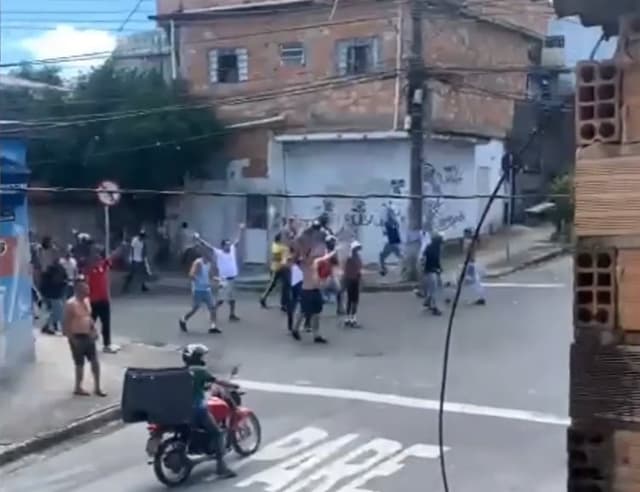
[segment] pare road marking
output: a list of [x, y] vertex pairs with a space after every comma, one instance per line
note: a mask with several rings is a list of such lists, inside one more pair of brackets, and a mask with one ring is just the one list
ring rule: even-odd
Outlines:
[[[435, 459], [440, 456], [438, 446], [423, 444], [415, 444], [406, 448], [399, 442], [383, 438], [375, 438], [358, 445], [359, 434], [351, 433], [329, 440], [329, 433], [323, 429], [315, 427], [306, 427], [265, 446], [260, 452], [247, 460], [240, 463], [237, 468], [243, 468], [251, 463], [255, 466], [270, 465], [234, 485], [239, 488], [258, 487], [265, 492], [378, 492], [363, 487], [371, 481], [380, 477], [388, 477], [401, 471], [407, 459], [413, 457], [428, 459]], [[204, 480], [208, 481], [215, 480], [215, 475]], [[345, 484], [338, 489], [340, 483]]]

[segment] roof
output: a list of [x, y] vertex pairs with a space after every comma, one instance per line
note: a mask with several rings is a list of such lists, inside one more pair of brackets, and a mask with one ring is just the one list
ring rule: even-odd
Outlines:
[[558, 17], [579, 16], [583, 25], [588, 26], [602, 26], [604, 31], [607, 36], [613, 36], [618, 34], [618, 20], [621, 15], [627, 14], [633, 12], [640, 12], [637, 0], [554, 0], [553, 5], [556, 13]]
[[183, 10], [155, 16], [149, 16], [149, 19], [162, 21], [163, 20], [189, 20], [204, 19], [225, 14], [242, 13], [278, 8], [279, 7], [304, 6], [313, 4], [313, 0], [265, 0], [263, 1], [244, 1], [239, 3], [203, 8]]

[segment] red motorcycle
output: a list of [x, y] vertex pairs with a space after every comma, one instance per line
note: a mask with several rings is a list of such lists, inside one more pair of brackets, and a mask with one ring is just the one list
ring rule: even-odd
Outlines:
[[[158, 480], [169, 488], [184, 484], [189, 478], [194, 467], [199, 464], [216, 459], [216, 455], [212, 452], [210, 436], [204, 430], [190, 426], [165, 426], [149, 423], [147, 427], [149, 432], [146, 451]], [[226, 454], [232, 450], [244, 458], [258, 452], [261, 442], [261, 428], [259, 420], [253, 411], [242, 405], [242, 397], [245, 393], [235, 384], [222, 381], [214, 386], [207, 403], [209, 411], [224, 434], [224, 449]], [[238, 373], [238, 368], [234, 367], [231, 373], [231, 378]]]

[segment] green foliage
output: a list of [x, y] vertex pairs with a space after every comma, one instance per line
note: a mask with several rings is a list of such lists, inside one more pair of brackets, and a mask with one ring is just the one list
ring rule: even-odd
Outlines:
[[[103, 179], [115, 180], [124, 188], [153, 189], [169, 189], [181, 186], [186, 174], [198, 177], [205, 176], [205, 165], [223, 146], [223, 129], [215, 116], [210, 104], [187, 93], [187, 87], [181, 82], [168, 84], [158, 72], [117, 71], [109, 62], [80, 79], [69, 94], [47, 91], [37, 96], [24, 92], [7, 95], [11, 107], [19, 109], [21, 120], [37, 121], [40, 128], [29, 145], [29, 157], [33, 180], [56, 186], [77, 187], [94, 187]], [[53, 84], [59, 75], [58, 70], [47, 68], [39, 70], [24, 67], [16, 75]], [[197, 138], [202, 135], [211, 135], [205, 138]]]
[[565, 174], [554, 179], [551, 184], [550, 189], [550, 193], [553, 195], [566, 195], [564, 196], [559, 196], [552, 199], [556, 206], [554, 214], [554, 220], [558, 229], [559, 229], [565, 224], [569, 224], [573, 223], [574, 215], [573, 184], [573, 177], [569, 174]]

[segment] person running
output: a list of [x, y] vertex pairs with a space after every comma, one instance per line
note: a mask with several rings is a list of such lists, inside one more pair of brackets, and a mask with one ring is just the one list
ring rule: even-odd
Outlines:
[[42, 333], [51, 335], [57, 333], [60, 329], [63, 319], [63, 314], [66, 290], [67, 286], [67, 275], [61, 263], [59, 258], [55, 258], [55, 250], [52, 250], [52, 261], [43, 273], [41, 291], [44, 297], [49, 310], [49, 316], [45, 324], [41, 329]]
[[187, 333], [187, 322], [200, 308], [203, 304], [208, 309], [210, 317], [210, 324], [209, 333], [214, 334], [219, 334], [223, 332], [216, 326], [216, 305], [212, 289], [212, 285], [216, 280], [214, 268], [212, 261], [212, 252], [205, 247], [199, 247], [201, 255], [193, 261], [189, 274], [192, 286], [192, 309], [182, 317], [179, 321], [180, 328], [183, 332]]
[[140, 278], [142, 292], [147, 292], [149, 289], [146, 283], [149, 274], [146, 238], [146, 232], [142, 229], [137, 235], [133, 237], [130, 247], [130, 267], [129, 272], [125, 280], [122, 288], [122, 292], [125, 293], [129, 290], [130, 286], [134, 279]]
[[402, 260], [400, 226], [392, 210], [388, 209], [387, 212], [384, 224], [384, 234], [387, 238], [385, 245], [380, 253], [379, 259], [380, 263], [380, 273], [383, 277], [387, 274], [386, 259], [393, 253], [398, 259]]
[[440, 277], [442, 271], [441, 262], [442, 236], [438, 233], [434, 233], [429, 244], [425, 249], [423, 259], [424, 277], [423, 275], [425, 299], [423, 306], [430, 310], [433, 315], [438, 316], [443, 315], [438, 305], [440, 290], [441, 286]]
[[234, 322], [240, 320], [236, 313], [235, 284], [235, 280], [238, 275], [238, 267], [236, 255], [236, 248], [242, 237], [242, 234], [245, 228], [245, 224], [240, 224], [238, 234], [234, 241], [225, 240], [221, 241], [221, 248], [214, 248], [216, 265], [219, 279], [219, 299], [216, 306], [222, 305], [226, 301], [229, 306], [229, 321]]
[[64, 307], [63, 324], [63, 333], [68, 339], [71, 353], [75, 367], [75, 380], [74, 395], [86, 396], [90, 394], [82, 388], [85, 358], [90, 363], [94, 381], [94, 394], [101, 397], [108, 396], [101, 390], [100, 379], [100, 366], [96, 346], [97, 333], [92, 317], [91, 308], [88, 296], [89, 292], [89, 287], [84, 276], [80, 275], [76, 278], [74, 286], [74, 296], [67, 300]]
[[287, 312], [287, 324], [289, 332], [293, 332], [294, 317], [301, 295], [303, 280], [303, 273], [301, 268], [299, 259], [291, 252], [288, 258], [290, 277], [290, 289], [288, 297], [289, 302]]
[[282, 312], [287, 312], [289, 287], [289, 279], [288, 258], [289, 248], [285, 242], [283, 242], [282, 233], [277, 233], [274, 238], [274, 241], [271, 247], [271, 275], [269, 283], [266, 289], [260, 299], [260, 304], [263, 308], [267, 309], [267, 299], [275, 287], [277, 283], [280, 283], [281, 292], [280, 301], [280, 307]]
[[323, 298], [321, 290], [322, 281], [319, 275], [319, 269], [321, 265], [326, 264], [331, 258], [337, 254], [336, 250], [324, 255], [325, 248], [316, 245], [306, 256], [302, 263], [301, 267], [303, 275], [303, 280], [300, 298], [301, 312], [292, 331], [292, 335], [296, 340], [300, 340], [300, 327], [305, 317], [308, 322], [314, 337], [314, 342], [320, 344], [326, 344], [327, 340], [320, 334], [320, 317], [323, 307]]
[[347, 298], [345, 326], [358, 327], [357, 317], [357, 313], [359, 301], [362, 272], [362, 264], [361, 253], [362, 247], [361, 243], [357, 241], [353, 241], [350, 246], [350, 255], [345, 262], [344, 273], [344, 285]]

